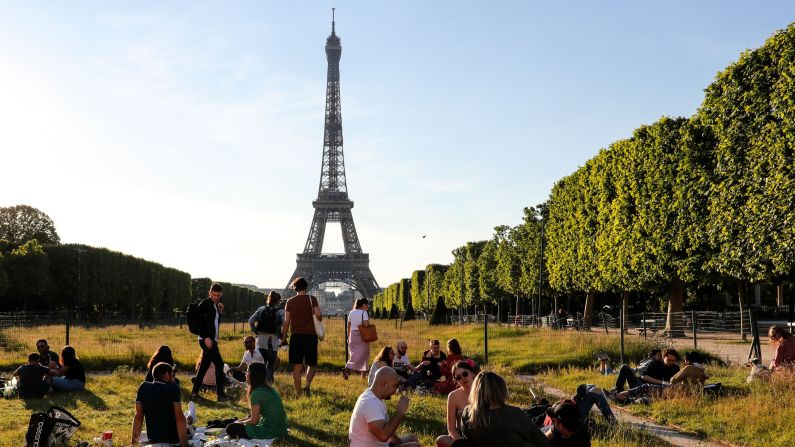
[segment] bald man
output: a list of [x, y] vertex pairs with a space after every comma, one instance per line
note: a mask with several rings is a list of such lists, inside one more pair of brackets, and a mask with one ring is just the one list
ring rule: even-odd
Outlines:
[[396, 415], [390, 420], [388, 416], [385, 400], [389, 400], [397, 390], [400, 378], [396, 371], [391, 367], [385, 366], [377, 370], [372, 386], [364, 391], [358, 398], [352, 413], [349, 426], [349, 435], [350, 447], [387, 447], [391, 446], [412, 447], [419, 447], [418, 438], [413, 435], [396, 436], [396, 432], [409, 407], [409, 398], [405, 395], [401, 396], [398, 402]]
[[252, 336], [245, 337], [243, 342], [244, 346], [244, 353], [241, 362], [239, 366], [230, 368], [235, 379], [241, 382], [246, 382], [245, 373], [251, 363], [266, 363], [261, 353], [256, 348], [256, 339]]

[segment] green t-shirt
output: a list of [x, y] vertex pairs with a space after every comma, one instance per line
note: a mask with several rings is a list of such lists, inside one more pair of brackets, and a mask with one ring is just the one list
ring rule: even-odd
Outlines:
[[274, 388], [270, 387], [258, 387], [252, 391], [250, 398], [251, 405], [260, 405], [260, 418], [257, 425], [246, 425], [245, 428], [247, 433], [251, 439], [265, 439], [286, 438], [288, 434], [287, 429], [287, 419], [285, 410], [280, 396]]

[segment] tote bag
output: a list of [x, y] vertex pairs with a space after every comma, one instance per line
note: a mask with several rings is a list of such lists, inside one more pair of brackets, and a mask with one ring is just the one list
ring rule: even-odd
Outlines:
[[[363, 341], [370, 343], [378, 340], [378, 337], [375, 325], [371, 323], [366, 326], [362, 323], [357, 327], [360, 335]], [[368, 317], [369, 322], [369, 313], [367, 313]]]
[[310, 308], [310, 312], [313, 322], [315, 330], [317, 336], [319, 341], [323, 341], [325, 334], [325, 329], [322, 323], [314, 313], [314, 310], [312, 304], [312, 296], [308, 296], [309, 300]]

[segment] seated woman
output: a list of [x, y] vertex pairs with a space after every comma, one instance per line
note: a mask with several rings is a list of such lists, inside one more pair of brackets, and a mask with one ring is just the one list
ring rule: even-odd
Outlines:
[[769, 327], [769, 337], [772, 345], [775, 346], [775, 352], [770, 364], [770, 370], [774, 372], [787, 368], [792, 368], [795, 364], [795, 336], [785, 329], [775, 325]]
[[[216, 388], [215, 367], [213, 363], [211, 363], [204, 376], [200, 385], [201, 390], [206, 391], [214, 391]], [[199, 357], [197, 359], [194, 376], [197, 373], [200, 366], [203, 354], [200, 353]], [[197, 379], [195, 377], [191, 377], [191, 382]]]
[[[152, 356], [147, 363], [148, 370], [144, 380], [147, 382], [152, 382], [153, 380], [152, 370], [157, 363], [164, 362], [169, 364], [174, 368], [175, 364], [170, 347], [166, 345], [161, 345], [155, 352]], [[179, 384], [179, 379], [173, 378], [175, 383]]]
[[471, 359], [469, 360], [456, 362], [453, 366], [453, 378], [461, 386], [449, 393], [447, 401], [447, 425], [448, 435], [439, 436], [436, 440], [437, 447], [451, 447], [454, 442], [462, 438], [459, 429], [459, 423], [463, 410], [469, 403], [469, 396], [474, 379], [476, 375], [476, 365]]
[[231, 438], [254, 439], [260, 439], [272, 441], [276, 439], [285, 439], [288, 435], [286, 414], [281, 397], [275, 388], [267, 384], [267, 368], [265, 364], [259, 363], [252, 363], [248, 368], [246, 375], [247, 393], [250, 409], [250, 416], [230, 424], [225, 428], [227, 433]]
[[54, 389], [61, 391], [76, 391], [85, 389], [86, 376], [83, 366], [77, 357], [74, 348], [70, 346], [65, 346], [61, 352], [62, 367], [50, 370], [53, 375], [51, 384]]
[[464, 439], [471, 441], [481, 446], [543, 447], [548, 445], [546, 437], [540, 430], [520, 408], [505, 404], [509, 393], [504, 379], [494, 372], [486, 371], [477, 375], [472, 385], [470, 396], [470, 403], [464, 410], [461, 417], [461, 433]]
[[394, 350], [389, 346], [385, 346], [377, 355], [374, 360], [371, 366], [368, 378], [368, 386], [372, 386], [377, 370], [384, 366], [392, 367], [395, 354]]
[[460, 360], [464, 360], [467, 358], [462, 355], [462, 351], [459, 342], [455, 339], [450, 339], [447, 343], [447, 352], [446, 359], [439, 364], [441, 374], [444, 378], [444, 380], [433, 383], [432, 391], [437, 394], [448, 394], [457, 388], [458, 388], [458, 384], [454, 379], [452, 371], [451, 371], [454, 364]]

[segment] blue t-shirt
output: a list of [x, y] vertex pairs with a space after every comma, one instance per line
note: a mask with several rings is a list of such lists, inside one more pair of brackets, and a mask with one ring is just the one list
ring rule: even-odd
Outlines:
[[179, 443], [179, 437], [177, 431], [176, 419], [173, 405], [181, 403], [180, 390], [178, 384], [155, 381], [142, 383], [139, 387], [135, 402], [142, 405], [146, 424], [147, 437], [150, 443]]

